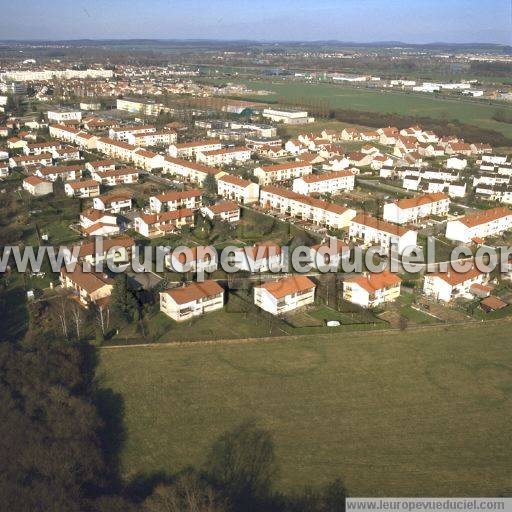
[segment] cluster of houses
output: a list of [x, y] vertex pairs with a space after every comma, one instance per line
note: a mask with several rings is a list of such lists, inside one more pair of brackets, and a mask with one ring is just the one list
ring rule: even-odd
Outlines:
[[[418, 225], [430, 218], [447, 218], [451, 199], [463, 197], [469, 192], [462, 176], [470, 158], [479, 158], [479, 171], [473, 178], [472, 186], [477, 195], [502, 203], [512, 203], [512, 165], [507, 156], [493, 155], [490, 145], [470, 144], [453, 137], [441, 138], [418, 127], [402, 129], [391, 127], [362, 131], [347, 128], [340, 132], [325, 129], [319, 134], [303, 133], [284, 144], [273, 132], [268, 136], [248, 136], [242, 145], [227, 145], [220, 137], [179, 143], [175, 126], [169, 125], [160, 130], [150, 125], [121, 125], [115, 121], [92, 117], [84, 119], [74, 111], [55, 111], [48, 114], [49, 142], [37, 142], [25, 137], [10, 137], [7, 147], [18, 152], [8, 158], [7, 169], [22, 168], [27, 175], [22, 188], [35, 197], [52, 193], [57, 180], [64, 182], [64, 192], [70, 197], [92, 200], [92, 206], [80, 213], [80, 229], [86, 237], [104, 237], [109, 245], [121, 240], [126, 249], [118, 258], [127, 257], [135, 241], [122, 235], [121, 214], [133, 210], [133, 197], [130, 193], [111, 191], [102, 195], [102, 187], [137, 184], [142, 170], [174, 176], [187, 186], [182, 190], [171, 190], [149, 197], [147, 207], [133, 216], [132, 228], [142, 237], [153, 238], [176, 232], [186, 226], [193, 227], [198, 214], [208, 219], [234, 223], [240, 220], [241, 205], [254, 207], [270, 215], [308, 227], [316, 226], [326, 233], [330, 230], [343, 230], [346, 236], [336, 253], [328, 257], [341, 259], [350, 253], [348, 242], [364, 247], [378, 246], [385, 250], [395, 245], [399, 253], [417, 245]], [[416, 197], [385, 202], [381, 219], [332, 201], [331, 196], [354, 190], [356, 175], [369, 170], [378, 171], [380, 178], [401, 180], [403, 188], [417, 193]], [[160, 309], [177, 322], [224, 307], [224, 290], [213, 280], [166, 290], [160, 294]], [[267, 282], [254, 287], [254, 303], [267, 312], [279, 315], [314, 302], [316, 285], [309, 277], [298, 275]], [[465, 244], [479, 244], [512, 228], [512, 212], [503, 206], [447, 221], [446, 238]], [[394, 300], [400, 295], [401, 278], [388, 272], [347, 277], [343, 284], [343, 299], [365, 307], [375, 307]], [[426, 274], [422, 291], [427, 295], [445, 301], [482, 292], [489, 277], [473, 269], [466, 274]], [[75, 274], [62, 271], [61, 280], [64, 287], [74, 289], [83, 304], [100, 303], [106, 300], [112, 288], [112, 282], [104, 276], [79, 271]], [[238, 254], [240, 268], [250, 271], [264, 272], [283, 261], [280, 249], [266, 242]], [[275, 163], [257, 165], [251, 172], [251, 179], [242, 178], [235, 168], [249, 162], [255, 154], [281, 160]], [[220, 201], [210, 205], [203, 202], [204, 188], [213, 178]], [[191, 269], [209, 271], [213, 261], [195, 258]], [[80, 265], [99, 256], [89, 254], [88, 242], [80, 247]], [[101, 154], [101, 159], [90, 162], [81, 161], [81, 151], [94, 151]], [[342, 144], [354, 141], [363, 142], [361, 150], [345, 153]], [[291, 113], [285, 122], [296, 125], [305, 120], [303, 113]], [[442, 167], [430, 168], [428, 158], [443, 158]], [[168, 267], [177, 269], [182, 262], [168, 259]], [[311, 248], [313, 255], [324, 247], [320, 244]], [[273, 120], [280, 114], [269, 111], [267, 117]], [[281, 161], [292, 156], [294, 161]]]

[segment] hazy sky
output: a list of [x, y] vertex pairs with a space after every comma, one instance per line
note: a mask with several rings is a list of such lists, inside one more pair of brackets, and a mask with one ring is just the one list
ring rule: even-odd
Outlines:
[[511, 0], [237, 0], [17, 0], [0, 2], [0, 39], [158, 38], [181, 39], [193, 38], [273, 40], [318, 40], [335, 39], [345, 41], [369, 41], [398, 40], [408, 42], [494, 42], [512, 44]]

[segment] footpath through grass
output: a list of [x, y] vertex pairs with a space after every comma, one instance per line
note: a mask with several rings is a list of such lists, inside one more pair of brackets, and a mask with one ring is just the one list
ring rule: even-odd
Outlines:
[[292, 338], [285, 341], [172, 345], [144, 348], [128, 347], [101, 349], [99, 374], [103, 384], [113, 389], [124, 402], [126, 438], [121, 454], [123, 472], [130, 476], [161, 471], [172, 474], [190, 465], [200, 467], [212, 442], [222, 433], [249, 418], [255, 418], [274, 435], [281, 472], [278, 484], [283, 488], [297, 488], [307, 484], [319, 484], [341, 475], [351, 495], [492, 496], [509, 491], [512, 486], [512, 355], [509, 321], [452, 327], [436, 327], [404, 332], [372, 332]]

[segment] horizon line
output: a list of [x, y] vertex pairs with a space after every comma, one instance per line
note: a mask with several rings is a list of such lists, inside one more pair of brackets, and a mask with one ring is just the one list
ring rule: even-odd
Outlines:
[[10, 38], [4, 39], [0, 39], [0, 44], [11, 43], [25, 43], [42, 42], [55, 43], [76, 42], [145, 41], [176, 42], [215, 42], [219, 43], [226, 42], [232, 43], [236, 42], [241, 43], [274, 44], [318, 44], [323, 43], [345, 45], [383, 45], [432, 46], [466, 46], [470, 45], [485, 46], [512, 47], [512, 43], [496, 42], [463, 41], [451, 42], [442, 41], [420, 42], [411, 42], [396, 40], [383, 40], [347, 41], [334, 39], [290, 40], [270, 39], [218, 38], [169, 38], [157, 37], [153, 38], [143, 37], [115, 37], [105, 38], [84, 37], [80, 38], [47, 38], [14, 39]]

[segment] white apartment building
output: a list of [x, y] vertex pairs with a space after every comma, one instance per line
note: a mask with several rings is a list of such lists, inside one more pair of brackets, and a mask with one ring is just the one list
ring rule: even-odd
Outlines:
[[49, 122], [62, 123], [68, 121], [81, 121], [82, 117], [82, 112], [79, 110], [74, 110], [56, 109], [54, 110], [48, 110], [47, 117]]
[[154, 212], [159, 213], [165, 210], [170, 211], [177, 210], [181, 208], [185, 208], [194, 210], [200, 208], [202, 204], [202, 197], [203, 191], [198, 189], [191, 189], [193, 190], [177, 191], [171, 191], [154, 196], [151, 196], [149, 200], [149, 206], [151, 211]]
[[402, 254], [406, 248], [417, 246], [417, 232], [376, 218], [366, 213], [361, 213], [351, 220], [349, 230], [349, 237], [357, 241], [362, 240], [365, 246], [376, 245], [380, 245], [383, 250], [389, 250], [391, 245], [395, 245], [399, 254]]
[[178, 158], [167, 156], [163, 159], [162, 171], [165, 175], [167, 173], [179, 177], [188, 182], [197, 184], [201, 187], [208, 175], [213, 175], [217, 180], [227, 173], [216, 168]]
[[333, 237], [329, 237], [320, 244], [316, 244], [310, 247], [310, 259], [314, 266], [319, 269], [328, 265], [331, 268], [338, 268], [342, 260], [347, 260], [350, 256], [350, 247], [341, 241]]
[[465, 298], [467, 299], [472, 297], [470, 290], [472, 285], [477, 284], [482, 285], [488, 281], [488, 274], [480, 272], [475, 266], [466, 272], [459, 273], [452, 270], [442, 273], [432, 273], [424, 275], [423, 288], [424, 294], [436, 300], [447, 302], [460, 298]]
[[175, 231], [185, 225], [194, 226], [194, 210], [183, 208], [178, 210], [150, 214], [144, 213], [134, 219], [134, 229], [140, 234], [148, 238], [164, 236], [164, 235]]
[[39, 81], [48, 81], [53, 79], [94, 78], [110, 78], [114, 75], [112, 70], [110, 70], [91, 68], [92, 69], [79, 70], [73, 69], [59, 70], [55, 69], [33, 70], [21, 70], [17, 69], [13, 70], [6, 70], [0, 74], [0, 79], [16, 82]]
[[156, 133], [156, 127], [149, 125], [136, 125], [132, 126], [127, 126], [113, 127], [109, 129], [108, 135], [111, 139], [119, 141], [127, 142], [133, 144], [135, 144], [129, 140], [130, 136], [135, 136]]
[[51, 137], [59, 139], [59, 140], [71, 143], [75, 143], [80, 130], [72, 127], [68, 127], [64, 125], [50, 125], [49, 129], [49, 133]]
[[262, 113], [263, 117], [267, 118], [275, 122], [287, 124], [308, 124], [314, 122], [314, 118], [308, 116], [308, 112], [304, 111], [289, 110], [270, 108], [265, 108]]
[[99, 172], [95, 171], [91, 172], [91, 177], [95, 180], [104, 185], [109, 186], [114, 186], [122, 184], [130, 184], [137, 183], [139, 179], [139, 172], [137, 169], [130, 167], [121, 168]]
[[314, 303], [316, 285], [308, 277], [301, 275], [294, 275], [266, 283], [254, 287], [254, 301], [255, 305], [268, 312], [274, 315], [280, 315]]
[[253, 273], [274, 271], [282, 268], [284, 261], [284, 255], [280, 246], [272, 242], [263, 242], [240, 248], [235, 252], [233, 261], [239, 271], [245, 271]]
[[133, 151], [132, 156], [132, 160], [135, 165], [147, 171], [151, 171], [157, 168], [162, 168], [164, 163], [164, 157], [161, 155], [143, 148], [138, 148]]
[[197, 151], [195, 155], [198, 162], [210, 166], [217, 167], [226, 165], [241, 164], [250, 160], [251, 158], [251, 150], [245, 147], [232, 147], [209, 151]]
[[65, 249], [65, 261], [70, 262], [76, 261], [80, 262], [84, 262], [94, 267], [97, 263], [111, 261], [117, 265], [126, 263], [130, 260], [132, 252], [135, 246], [134, 240], [128, 236], [120, 236], [113, 238], [96, 240], [91, 242], [86, 242], [78, 246], [79, 247], [77, 256], [74, 255], [74, 248]]
[[342, 229], [348, 226], [350, 222], [356, 215], [356, 211], [352, 209], [346, 208], [340, 205], [296, 193], [290, 190], [276, 187], [266, 187], [261, 189], [260, 194], [260, 205], [265, 208], [269, 208], [277, 211], [282, 214], [286, 214], [312, 223], [321, 226], [337, 229]]
[[210, 245], [197, 245], [193, 247], [187, 247], [185, 251], [170, 251], [165, 256], [165, 265], [168, 269], [178, 273], [195, 272], [206, 272], [211, 273], [218, 269], [218, 254], [214, 247]]
[[50, 181], [43, 179], [36, 175], [32, 175], [24, 179], [22, 185], [23, 189], [27, 191], [30, 194], [37, 197], [43, 196], [49, 194], [53, 192], [53, 185]]
[[175, 144], [171, 144], [168, 151], [170, 156], [174, 158], [195, 158], [195, 155], [199, 152], [205, 152], [219, 150], [223, 147], [220, 141], [216, 139], [212, 139], [207, 141], [203, 140], [197, 141], [186, 142]]
[[114, 170], [116, 169], [116, 165], [114, 160], [100, 160], [98, 161], [87, 162], [85, 165], [86, 169], [93, 173], [101, 173], [107, 171]]
[[226, 174], [217, 180], [218, 190], [218, 194], [224, 198], [227, 199], [236, 201], [241, 204], [248, 204], [258, 202], [260, 188], [258, 184], [231, 174]]
[[304, 162], [299, 161], [297, 162], [290, 162], [266, 166], [257, 167], [253, 172], [254, 176], [258, 179], [259, 184], [262, 186], [270, 185], [277, 182], [288, 181], [308, 175], [312, 173], [312, 165]]
[[98, 137], [94, 135], [84, 131], [80, 131], [80, 132], [76, 134], [75, 142], [79, 148], [84, 149], [92, 150], [97, 148], [97, 143]]
[[335, 195], [341, 191], [349, 191], [354, 189], [355, 179], [355, 175], [350, 171], [335, 172], [337, 171], [320, 174], [311, 174], [300, 178], [296, 178], [293, 182], [293, 191], [300, 194], [307, 195], [312, 193], [327, 194]]
[[60, 149], [55, 149], [52, 153], [55, 160], [65, 161], [74, 160], [80, 160], [80, 152], [78, 148], [73, 146], [61, 146]]
[[30, 165], [34, 165], [51, 166], [53, 162], [53, 155], [50, 153], [44, 153], [37, 155], [15, 156], [9, 157], [9, 166], [12, 170], [12, 168], [21, 167], [25, 167]]
[[458, 157], [451, 157], [447, 159], [445, 164], [447, 169], [462, 170], [466, 168], [468, 164], [467, 159], [462, 158]]
[[107, 211], [113, 213], [120, 213], [124, 211], [132, 210], [132, 196], [128, 194], [124, 193], [113, 193], [109, 194], [100, 196], [93, 199], [93, 205], [94, 209], [101, 211]]
[[214, 247], [210, 246], [195, 246], [187, 249], [185, 252], [173, 251], [166, 254], [165, 259], [165, 263], [166, 267], [173, 271], [180, 273], [195, 272], [205, 272], [210, 273], [215, 271], [218, 266], [218, 254]]
[[447, 216], [449, 211], [450, 203], [449, 197], [442, 193], [436, 193], [419, 196], [412, 198], [403, 199], [390, 203], [385, 204], [383, 210], [383, 216], [384, 220], [390, 222], [398, 224], [416, 223], [424, 219], [433, 215], [440, 216]]
[[188, 283], [181, 287], [160, 292], [160, 310], [169, 317], [178, 322], [185, 321], [197, 316], [223, 308], [224, 304], [224, 289], [216, 282], [212, 280], [208, 280], [200, 283], [196, 282]]
[[108, 157], [121, 160], [125, 162], [131, 162], [133, 159], [133, 155], [136, 149], [136, 147], [125, 142], [117, 141], [107, 137], [100, 137], [97, 142], [97, 150], [102, 153]]
[[24, 155], [40, 155], [44, 153], [52, 153], [61, 147], [60, 142], [42, 142], [40, 143], [29, 143], [25, 146], [24, 146], [22, 151]]
[[481, 173], [473, 177], [473, 187], [477, 187], [480, 185], [484, 185], [492, 187], [503, 185], [508, 185], [510, 181], [510, 176], [498, 174]]
[[363, 274], [348, 278], [343, 283], [343, 298], [344, 300], [358, 305], [365, 308], [371, 308], [376, 307], [382, 304], [395, 301], [400, 295], [401, 287], [401, 280], [397, 275], [385, 270], [384, 272]]
[[158, 116], [162, 112], [169, 111], [162, 103], [154, 102], [154, 101], [126, 98], [118, 99], [116, 101], [116, 108], [120, 110], [147, 116]]
[[177, 134], [169, 130], [163, 131], [156, 131], [149, 133], [138, 133], [136, 134], [132, 133], [128, 134], [126, 138], [126, 142], [130, 144], [142, 147], [159, 146], [167, 146], [176, 142], [177, 138]]
[[220, 220], [226, 222], [235, 223], [240, 220], [240, 209], [237, 203], [230, 201], [224, 201], [213, 205], [206, 206], [201, 208], [201, 214], [205, 217], [211, 220]]
[[485, 210], [472, 214], [467, 215], [459, 219], [447, 222], [446, 236], [448, 239], [465, 243], [469, 243], [476, 240], [483, 240], [488, 237], [492, 236], [499, 235], [505, 231], [512, 229], [512, 211], [504, 207], [499, 207], [488, 210]]
[[94, 180], [90, 179], [91, 180], [75, 181], [69, 181], [65, 183], [64, 188], [65, 194], [70, 197], [87, 198], [97, 197], [100, 193], [100, 187], [98, 182]]
[[[117, 224], [117, 219], [116, 215], [101, 210], [90, 208], [80, 213], [80, 227], [85, 234], [91, 236], [107, 236], [119, 233], [119, 227]], [[102, 231], [100, 234], [97, 230]]]
[[41, 178], [54, 182], [59, 178], [63, 181], [74, 181], [79, 180], [82, 176], [83, 166], [77, 165], [70, 165], [68, 166], [49, 166], [40, 168], [35, 171], [35, 175], [39, 176]]

